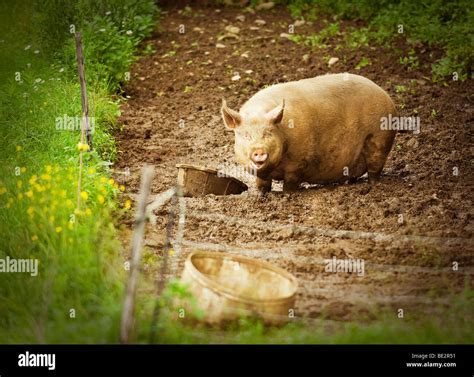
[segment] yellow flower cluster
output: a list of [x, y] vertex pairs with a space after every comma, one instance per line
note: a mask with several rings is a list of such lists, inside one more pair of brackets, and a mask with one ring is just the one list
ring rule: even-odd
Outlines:
[[[55, 165], [46, 165], [41, 171], [31, 172], [28, 176], [26, 168], [20, 168], [20, 174], [6, 184], [0, 182], [0, 207], [12, 209], [13, 213], [23, 213], [28, 224], [30, 242], [43, 242], [43, 235], [50, 240], [53, 234], [59, 239], [70, 240], [74, 239], [78, 227], [82, 224], [89, 227], [94, 221], [93, 216], [101, 216], [99, 212], [101, 208], [112, 203], [109, 199], [121, 192], [125, 191], [125, 187], [110, 179], [100, 175], [94, 167], [86, 168], [83, 174], [82, 185], [80, 193], [80, 208], [77, 207], [78, 200], [77, 196], [78, 168], [72, 167], [66, 168]], [[129, 209], [131, 205], [130, 200], [124, 203], [124, 209]], [[20, 153], [21, 147], [16, 149]]]

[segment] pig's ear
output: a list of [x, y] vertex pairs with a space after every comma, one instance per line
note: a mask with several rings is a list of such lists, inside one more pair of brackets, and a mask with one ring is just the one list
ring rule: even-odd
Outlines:
[[233, 129], [239, 126], [240, 125], [242, 120], [240, 115], [237, 111], [233, 110], [228, 107], [227, 106], [225, 99], [223, 99], [222, 102], [221, 112], [223, 120], [225, 124], [228, 128]]
[[266, 114], [266, 118], [271, 125], [276, 125], [280, 123], [283, 117], [284, 109], [285, 105], [285, 101], [283, 100], [281, 105], [279, 105], [270, 111]]

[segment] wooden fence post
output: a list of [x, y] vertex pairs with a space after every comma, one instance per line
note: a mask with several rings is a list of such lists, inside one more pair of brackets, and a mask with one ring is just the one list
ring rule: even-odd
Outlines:
[[120, 336], [120, 342], [124, 344], [129, 342], [131, 333], [133, 326], [135, 302], [136, 288], [139, 271], [142, 245], [146, 219], [146, 211], [147, 199], [150, 193], [151, 185], [154, 173], [154, 167], [148, 166], [143, 169], [142, 175], [140, 192], [138, 200], [131, 249], [131, 261], [129, 277], [127, 283], [125, 300], [122, 313]]
[[81, 143], [83, 143], [84, 133], [85, 131], [86, 141], [89, 146], [89, 150], [93, 150], [92, 136], [90, 127], [89, 116], [88, 100], [86, 88], [85, 72], [84, 67], [84, 58], [81, 37], [81, 33], [76, 31], [75, 35], [76, 47], [76, 55], [77, 59], [81, 93], [83, 124], [81, 139]]

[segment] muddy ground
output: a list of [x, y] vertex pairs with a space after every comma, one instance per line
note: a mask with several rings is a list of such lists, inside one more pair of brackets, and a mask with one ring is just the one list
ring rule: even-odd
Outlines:
[[[352, 50], [343, 46], [341, 36], [332, 37], [326, 48], [314, 50], [281, 37], [294, 22], [287, 10], [282, 8], [250, 14], [234, 8], [203, 8], [183, 12], [179, 9], [167, 9], [153, 37], [148, 41], [156, 51], [135, 63], [125, 92], [129, 99], [122, 107], [122, 130], [117, 133], [119, 159], [115, 167], [116, 177], [127, 185], [127, 194], [134, 198], [138, 191], [141, 167], [154, 164], [156, 175], [151, 189], [155, 195], [175, 185], [177, 163], [188, 163], [215, 168], [224, 163], [233, 161], [233, 133], [225, 130], [219, 114], [221, 98], [225, 97], [231, 107], [238, 108], [253, 94], [268, 84], [301, 79], [333, 72], [349, 72], [364, 75], [378, 84], [392, 96], [402, 115], [421, 117], [421, 134], [399, 133], [387, 162], [381, 182], [371, 188], [364, 177], [356, 183], [304, 189], [296, 193], [273, 192], [260, 198], [252, 186], [250, 191], [236, 196], [210, 196], [186, 199], [185, 243], [180, 261], [198, 244], [267, 260], [293, 273], [300, 280], [296, 310], [297, 316], [348, 321], [372, 321], [384, 309], [396, 316], [399, 308], [404, 309], [405, 315], [419, 318], [438, 315], [453, 305], [453, 297], [468, 284], [472, 287], [474, 271], [472, 202], [473, 120], [473, 82], [450, 82], [448, 86], [431, 82], [429, 64], [439, 52], [414, 46], [421, 62], [420, 68], [412, 70], [401, 64], [393, 47], [362, 47]], [[333, 257], [365, 260], [365, 275], [324, 272], [324, 260]], [[160, 254], [167, 221], [167, 207], [157, 213], [157, 226], [148, 228], [146, 243]], [[323, 19], [296, 27], [296, 34], [315, 33], [325, 25]], [[240, 27], [239, 36], [217, 41], [228, 25]], [[410, 48], [401, 37], [395, 47], [407, 54]], [[369, 57], [371, 64], [358, 70], [356, 66], [362, 57]], [[339, 61], [329, 69], [327, 57], [339, 57]], [[342, 29], [357, 24], [341, 21]], [[458, 262], [459, 270], [453, 271], [453, 262]], [[184, 34], [179, 33], [180, 25], [184, 25]], [[238, 72], [240, 80], [231, 80]], [[128, 176], [122, 173], [128, 169], [132, 173]]]

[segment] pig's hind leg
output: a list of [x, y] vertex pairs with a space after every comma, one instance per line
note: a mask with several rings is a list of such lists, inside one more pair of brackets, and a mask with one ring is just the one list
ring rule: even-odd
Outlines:
[[376, 134], [369, 134], [365, 140], [362, 152], [365, 160], [368, 175], [369, 183], [376, 183], [379, 179], [388, 155], [391, 149], [395, 135], [395, 132], [389, 131], [383, 131]]

